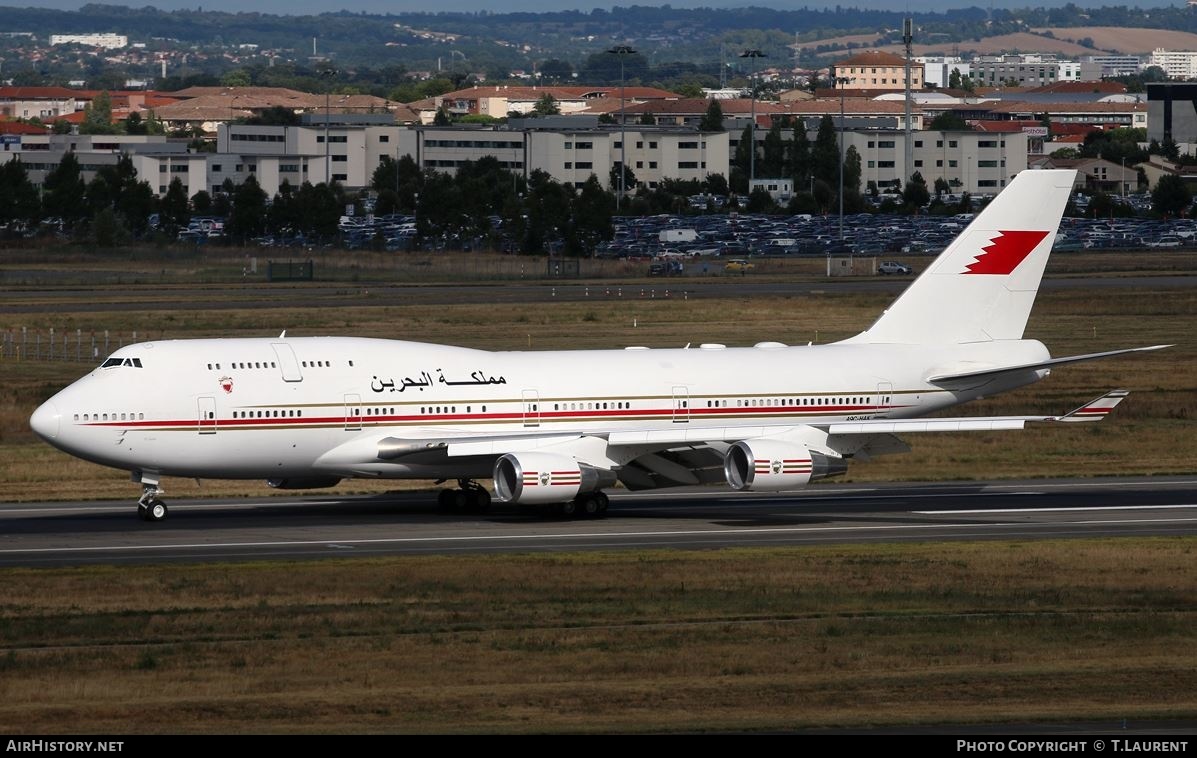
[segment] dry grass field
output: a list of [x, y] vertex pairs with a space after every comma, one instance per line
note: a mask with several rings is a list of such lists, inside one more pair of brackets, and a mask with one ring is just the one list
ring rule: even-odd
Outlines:
[[1174, 30], [1160, 29], [1108, 27], [1064, 27], [1060, 28], [1036, 29], [1036, 33], [1050, 32], [1059, 40], [1073, 42], [1086, 38], [1092, 39], [1095, 47], [1099, 50], [1125, 54], [1147, 55], [1158, 48], [1170, 50], [1197, 50], [1197, 34]]
[[1194, 539], [1124, 539], [1061, 542], [941, 543], [776, 549], [431, 557], [315, 562], [0, 571], [0, 731], [12, 733], [367, 732], [441, 733], [726, 731], [1032, 721], [1186, 719], [1197, 715], [1197, 565]]

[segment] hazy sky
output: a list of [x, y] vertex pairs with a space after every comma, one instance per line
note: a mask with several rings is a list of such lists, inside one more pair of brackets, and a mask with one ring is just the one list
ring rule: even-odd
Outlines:
[[[663, 0], [623, 0], [617, 3], [598, 0], [505, 0], [501, 3], [482, 0], [447, 0], [436, 4], [423, 0], [252, 0], [129, 0], [101, 3], [134, 7], [153, 6], [164, 10], [197, 9], [237, 12], [250, 10], [270, 14], [291, 15], [343, 10], [388, 13], [415, 11], [468, 11], [489, 10], [495, 12], [573, 10], [588, 10], [600, 8], [665, 5]], [[910, 10], [925, 11], [973, 6], [1002, 8], [1064, 5], [1068, 0], [914, 0], [806, 0], [669, 0], [668, 4], [676, 8], [701, 7], [734, 7], [753, 6], [786, 9], [841, 6], [900, 11]], [[16, 0], [0, 0], [0, 6], [27, 6], [76, 10], [86, 4], [88, 0], [39, 0], [35, 2]], [[1143, 7], [1155, 7], [1180, 4], [1180, 0], [1073, 0], [1079, 6], [1125, 5]]]

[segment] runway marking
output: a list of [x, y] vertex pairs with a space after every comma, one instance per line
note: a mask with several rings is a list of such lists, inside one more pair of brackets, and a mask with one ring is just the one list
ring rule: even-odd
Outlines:
[[1138, 505], [1116, 506], [1086, 506], [1064, 507], [1021, 508], [985, 509], [911, 511], [920, 515], [980, 514], [995, 513], [1023, 513], [1089, 511], [1182, 509], [1197, 508], [1197, 504], [1173, 504], [1171, 505]]
[[[906, 524], [829, 527], [791, 527], [625, 532], [590, 532], [558, 534], [525, 534], [388, 538], [370, 538], [339, 540], [333, 546], [328, 540], [256, 542], [198, 543], [2, 549], [0, 555], [27, 553], [50, 553], [126, 551], [290, 547], [343, 547], [351, 545], [419, 544], [440, 542], [447, 543], [476, 543], [490, 541], [534, 540], [545, 541], [578, 539], [607, 540], [618, 538], [748, 535], [765, 535], [815, 533], [935, 530], [1016, 527], [1025, 528], [1027, 524], [1018, 522], [985, 524], [981, 525], [974, 522], [944, 524], [910, 525]], [[1197, 518], [1114, 520], [1083, 522], [1068, 522], [1059, 526], [1167, 523], [1194, 522]], [[1053, 524], [1041, 524], [1046, 528], [1052, 528]]]

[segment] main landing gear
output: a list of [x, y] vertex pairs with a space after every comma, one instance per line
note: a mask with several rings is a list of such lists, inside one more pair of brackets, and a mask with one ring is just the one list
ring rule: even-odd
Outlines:
[[487, 490], [472, 480], [460, 479], [458, 483], [458, 488], [441, 490], [438, 494], [438, 510], [445, 512], [469, 512], [484, 513], [488, 511], [491, 503], [491, 496]]
[[609, 502], [608, 496], [600, 491], [579, 494], [574, 500], [540, 507], [540, 513], [544, 516], [556, 516], [568, 519], [581, 518], [600, 518], [605, 515]]
[[166, 493], [159, 487], [157, 482], [143, 482], [143, 493], [138, 502], [138, 515], [141, 520], [152, 522], [162, 521], [168, 514], [168, 508], [160, 496]]

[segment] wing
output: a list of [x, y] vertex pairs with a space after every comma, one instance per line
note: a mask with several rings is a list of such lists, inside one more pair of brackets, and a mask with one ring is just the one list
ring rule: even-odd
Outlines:
[[597, 469], [613, 470], [629, 489], [639, 489], [724, 482], [724, 458], [732, 444], [747, 440], [769, 440], [795, 445], [841, 459], [863, 459], [910, 450], [898, 435], [912, 433], [1017, 430], [1035, 422], [1090, 422], [1104, 419], [1129, 393], [1124, 390], [1114, 390], [1065, 414], [1053, 416], [1026, 416], [950, 417], [907, 419], [876, 419], [848, 422], [712, 427], [675, 426], [668, 428], [610, 432], [550, 434], [540, 430], [491, 436], [444, 436], [417, 438], [386, 437], [378, 440], [359, 440], [335, 451], [338, 468], [377, 475], [394, 463], [452, 467], [470, 465], [476, 470], [488, 470], [501, 455], [544, 454], [570, 459]]

